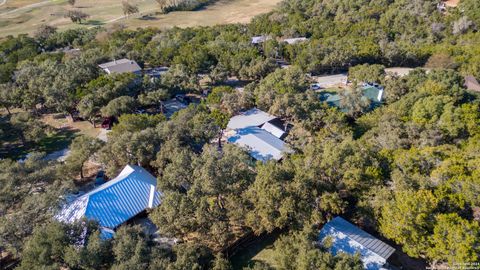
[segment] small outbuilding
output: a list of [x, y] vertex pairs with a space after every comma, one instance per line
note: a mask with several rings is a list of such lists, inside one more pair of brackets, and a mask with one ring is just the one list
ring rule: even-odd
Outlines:
[[334, 219], [324, 225], [319, 234], [319, 240], [323, 243], [328, 242], [330, 246], [330, 252], [335, 255], [341, 252], [347, 253], [353, 255], [358, 253], [359, 254], [366, 270], [377, 270], [386, 269], [389, 259], [395, 251], [395, 249], [387, 244], [340, 217], [335, 217]]

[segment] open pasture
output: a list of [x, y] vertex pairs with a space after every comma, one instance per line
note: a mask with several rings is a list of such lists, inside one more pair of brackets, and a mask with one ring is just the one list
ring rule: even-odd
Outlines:
[[[69, 5], [66, 0], [0, 0], [0, 36], [15, 35], [23, 33], [32, 33], [42, 24], [52, 25], [62, 30], [77, 27], [93, 27], [98, 25], [107, 27], [115, 23], [122, 24], [130, 28], [147, 27], [169, 28], [175, 26], [181, 27], [204, 26], [233, 23], [247, 23], [252, 17], [272, 10], [281, 0], [222, 0], [195, 11], [179, 11], [166, 14], [160, 14], [158, 5], [155, 0], [131, 0], [130, 2], [139, 7], [139, 13], [126, 18], [123, 13], [121, 0], [77, 0], [74, 6]], [[79, 10], [91, 16], [82, 24], [73, 24], [68, 18], [64, 18], [65, 11], [73, 9]]]

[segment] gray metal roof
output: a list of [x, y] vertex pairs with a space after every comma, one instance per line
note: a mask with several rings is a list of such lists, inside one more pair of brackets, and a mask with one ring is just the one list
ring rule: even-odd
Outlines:
[[233, 129], [239, 129], [249, 127], [258, 127], [271, 120], [275, 119], [276, 117], [256, 108], [253, 108], [231, 118], [227, 126], [228, 128]]
[[336, 252], [340, 251], [352, 254], [359, 252], [366, 268], [367, 269], [379, 269], [395, 251], [395, 249], [382, 241], [376, 238], [340, 217], [336, 217], [325, 225], [320, 232], [320, 238], [322, 241], [327, 237], [333, 237], [332, 251]]
[[257, 160], [264, 161], [264, 162], [271, 159], [278, 160], [282, 159], [283, 153], [291, 152], [286, 143], [281, 140], [265, 130], [257, 127], [249, 127], [241, 129], [237, 129], [235, 135], [228, 138], [229, 143], [234, 143], [242, 147], [246, 147], [248, 150], [251, 156]]
[[141, 70], [140, 66], [133, 60], [125, 59], [121, 59], [119, 60], [115, 60], [111, 62], [104, 63], [99, 65], [99, 67], [109, 74], [116, 73], [131, 73], [140, 72]]
[[93, 190], [81, 196], [64, 206], [60, 212], [56, 217], [59, 221], [71, 223], [84, 218], [95, 220], [99, 222], [100, 226], [113, 229], [148, 208], [157, 207], [160, 203], [160, 199], [161, 193], [156, 190], [156, 178], [144, 169], [142, 167], [127, 165], [117, 177]]

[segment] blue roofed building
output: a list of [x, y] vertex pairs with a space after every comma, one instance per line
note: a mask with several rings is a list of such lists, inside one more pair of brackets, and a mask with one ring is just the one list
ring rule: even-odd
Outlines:
[[[367, 99], [371, 102], [372, 109], [373, 108], [380, 105], [383, 100], [384, 89], [378, 85], [368, 84], [364, 84], [362, 88], [362, 98]], [[319, 93], [320, 100], [327, 103], [329, 106], [336, 107], [343, 111], [344, 111], [341, 105], [341, 100], [342, 98], [339, 93], [331, 91], [323, 91]]]
[[335, 255], [340, 252], [347, 253], [353, 255], [357, 253], [359, 254], [366, 270], [374, 270], [387, 269], [388, 264], [387, 261], [395, 251], [395, 249], [387, 244], [376, 238], [340, 217], [337, 217], [324, 225], [319, 235], [319, 239], [322, 243], [328, 240], [331, 244], [330, 251]]
[[70, 202], [67, 202], [56, 216], [57, 220], [67, 223], [72, 223], [84, 218], [97, 221], [102, 229], [102, 235], [105, 234], [105, 236], [112, 235], [115, 228], [149, 208], [157, 207], [161, 201], [161, 193], [156, 189], [157, 179], [143, 168], [138, 166], [127, 165], [118, 176], [102, 185]]
[[276, 117], [258, 109], [254, 108], [244, 112], [231, 118], [227, 126], [228, 133], [227, 140], [229, 143], [233, 143], [247, 149], [250, 154], [254, 159], [265, 162], [271, 159], [276, 160], [280, 160], [284, 154], [292, 152], [286, 143], [282, 140], [286, 134], [286, 126]]

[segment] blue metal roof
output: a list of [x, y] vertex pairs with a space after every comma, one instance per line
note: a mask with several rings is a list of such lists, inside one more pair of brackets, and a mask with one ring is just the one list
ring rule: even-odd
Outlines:
[[74, 222], [84, 217], [90, 219], [98, 221], [101, 227], [110, 228], [115, 228], [146, 209], [158, 206], [161, 200], [161, 193], [156, 190], [156, 178], [144, 169], [142, 167], [127, 165], [118, 176], [88, 193], [84, 194], [65, 206], [57, 216], [58, 220], [69, 223]]
[[342, 252], [354, 255], [354, 254], [359, 253], [366, 270], [375, 270], [382, 269], [382, 267], [390, 256], [395, 252], [395, 249], [340, 217], [336, 217], [325, 225], [320, 232], [319, 238], [322, 243], [325, 239], [330, 238], [332, 242], [331, 251], [334, 254]]

